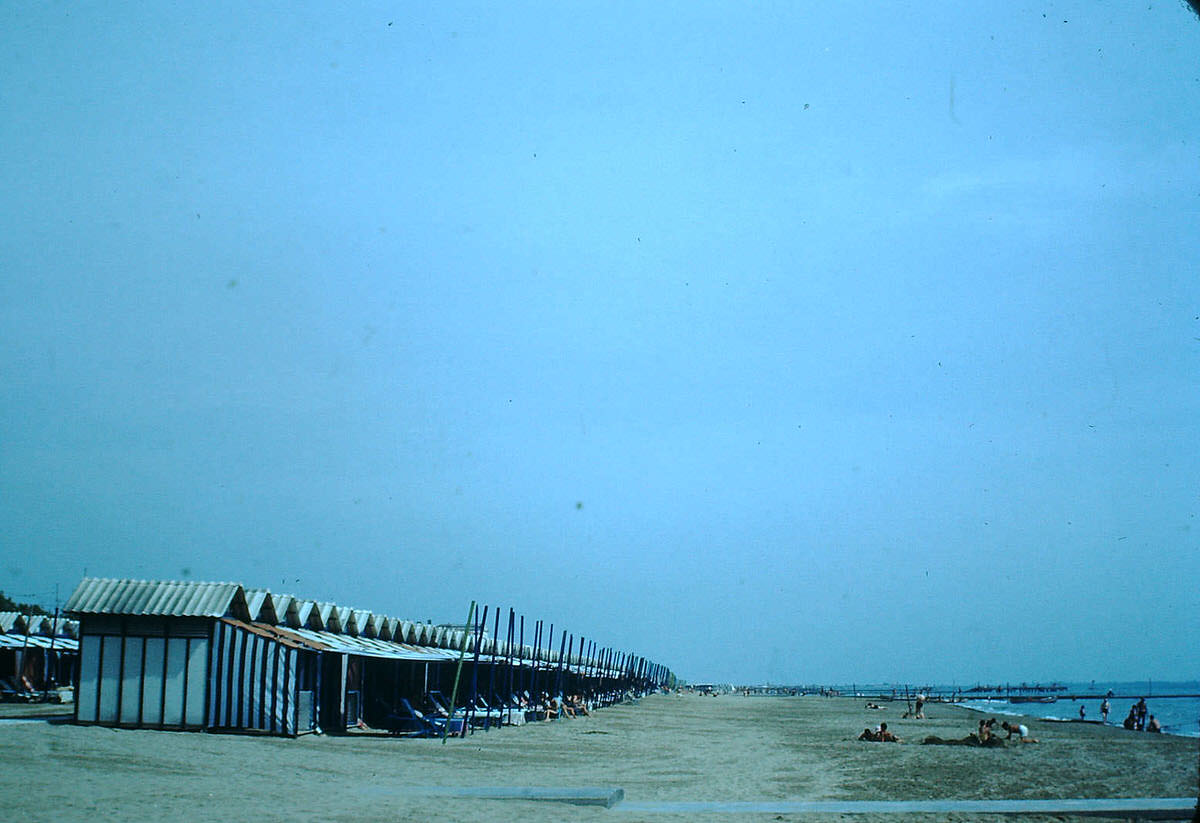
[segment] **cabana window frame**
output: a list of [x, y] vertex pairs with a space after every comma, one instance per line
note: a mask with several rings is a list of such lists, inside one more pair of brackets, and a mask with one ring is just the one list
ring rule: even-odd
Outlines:
[[[208, 724], [206, 708], [198, 719], [189, 714], [189, 698], [193, 699], [190, 707], [194, 709], [193, 680], [198, 675], [204, 677], [204, 708], [207, 704], [208, 681], [207, 672], [196, 672], [192, 657], [203, 641], [203, 658], [207, 658], [212, 642], [211, 626], [200, 629], [204, 619], [128, 616], [87, 615], [80, 623], [80, 661], [76, 676], [73, 721], [82, 725], [99, 725], [126, 728], [150, 728], [166, 730], [201, 730]], [[151, 640], [162, 642], [162, 664], [157, 683], [151, 678], [148, 685], [157, 685], [156, 721], [146, 722], [147, 650]], [[126, 673], [131, 639], [141, 641], [137, 657], [137, 683], [127, 684], [138, 691], [136, 707], [126, 705]], [[179, 689], [167, 692], [175, 656], [181, 658]], [[96, 648], [95, 672], [86, 671], [85, 649], [94, 643]], [[167, 721], [177, 713], [168, 711], [167, 700], [177, 692], [179, 697], [178, 724]], [[79, 686], [88, 675], [96, 687], [85, 703], [83, 691]], [[109, 657], [115, 652], [117, 658], [115, 676], [105, 677], [106, 665], [113, 665]], [[106, 717], [105, 703], [114, 687], [117, 692], [111, 706], [112, 717]]]

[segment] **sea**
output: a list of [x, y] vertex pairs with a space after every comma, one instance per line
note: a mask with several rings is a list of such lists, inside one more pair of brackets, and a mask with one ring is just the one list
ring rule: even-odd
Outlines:
[[[1120, 682], [1102, 682], [1070, 683], [1061, 683], [1067, 690], [1058, 694], [1105, 694], [1110, 690], [1119, 697], [1110, 698], [1108, 725], [1120, 726], [1139, 697], [1145, 697], [1148, 715], [1153, 714], [1161, 724], [1165, 733], [1191, 737], [1200, 737], [1200, 697], [1155, 697], [1170, 694], [1200, 695], [1200, 681], [1161, 682], [1155, 681]], [[1022, 703], [1012, 704], [1002, 699], [986, 699], [966, 700], [958, 705], [995, 715], [1022, 715], [1053, 720], [1078, 720], [1080, 706], [1084, 708], [1086, 721], [1101, 720], [1101, 699], [1074, 700], [1060, 696], [1054, 703]]]
[[[1200, 696], [1200, 681], [1144, 681], [1118, 681], [1058, 682], [1054, 685], [1065, 686], [1065, 690], [1043, 694], [1059, 696], [1054, 703], [1010, 703], [1005, 699], [971, 698], [969, 694], [961, 694], [965, 699], [956, 704], [990, 715], [1001, 716], [1020, 715], [1060, 721], [1078, 721], [1081, 704], [1085, 710], [1085, 720], [1100, 721], [1101, 698], [1074, 701], [1061, 695], [1082, 694], [1103, 695], [1111, 691], [1115, 696], [1109, 700], [1110, 708], [1107, 724], [1119, 727], [1140, 696], [1145, 698], [1148, 712], [1158, 719], [1166, 734], [1200, 738]], [[841, 687], [844, 694], [887, 694], [890, 690], [902, 698], [904, 688], [897, 690], [894, 684]], [[921, 690], [936, 695], [950, 694], [961, 689], [964, 693], [967, 687], [933, 685], [918, 688], [908, 687], [909, 693], [914, 695]], [[1160, 695], [1194, 695], [1190, 697], [1164, 697]]]

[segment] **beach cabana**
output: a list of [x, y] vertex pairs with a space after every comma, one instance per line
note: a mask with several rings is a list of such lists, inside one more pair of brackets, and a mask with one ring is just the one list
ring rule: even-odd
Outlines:
[[77, 622], [62, 618], [57, 619], [41, 615], [27, 615], [16, 612], [0, 612], [0, 681], [15, 693], [28, 695], [72, 685], [78, 657]]
[[[293, 636], [265, 629], [263, 624], [253, 622], [245, 590], [238, 584], [94, 579], [89, 577], [80, 583], [65, 608], [79, 619], [80, 655], [75, 717], [78, 723], [131, 727], [255, 731], [292, 735], [314, 728], [313, 695], [304, 693], [320, 649]], [[255, 597], [258, 614], [274, 615], [269, 593]]]

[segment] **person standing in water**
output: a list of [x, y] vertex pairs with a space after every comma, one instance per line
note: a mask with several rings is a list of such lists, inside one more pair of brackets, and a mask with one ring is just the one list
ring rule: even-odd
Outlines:
[[1107, 697], [1102, 700], [1100, 711], [1103, 723], [1107, 723], [1110, 707]]

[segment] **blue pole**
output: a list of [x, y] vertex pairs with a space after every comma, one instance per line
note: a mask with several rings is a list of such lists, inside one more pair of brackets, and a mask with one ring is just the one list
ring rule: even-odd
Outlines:
[[[494, 618], [493, 643], [491, 654], [491, 661], [489, 667], [489, 699], [495, 701], [496, 675], [497, 666], [496, 661], [497, 656], [495, 644], [498, 642], [498, 629], [500, 613], [499, 606], [494, 613]], [[490, 712], [485, 724], [485, 732], [490, 727], [491, 717]], [[503, 704], [507, 706], [507, 701]]]
[[471, 628], [474, 633], [474, 652], [472, 666], [472, 694], [469, 723], [475, 717], [478, 700], [478, 669], [482, 636], [481, 627], [486, 624], [488, 608], [485, 604], [481, 617], [477, 619]]
[[514, 696], [513, 689], [514, 684], [513, 675], [513, 660], [512, 656], [515, 632], [515, 610], [510, 607], [506, 645], [507, 679], [507, 691], [510, 696], [509, 702], [508, 721], [511, 726], [511, 697]]

